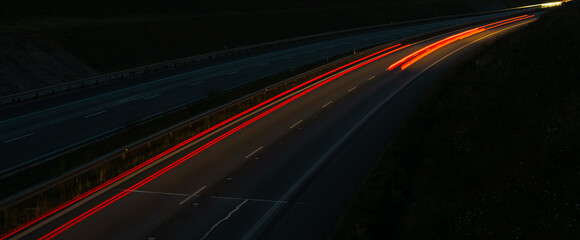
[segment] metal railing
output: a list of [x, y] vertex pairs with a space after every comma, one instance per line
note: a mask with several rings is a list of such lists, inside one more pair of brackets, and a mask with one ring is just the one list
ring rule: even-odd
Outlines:
[[287, 39], [252, 45], [220, 51], [158, 63], [129, 69], [88, 78], [77, 80], [56, 85], [17, 93], [5, 96], [0, 96], [0, 107], [7, 105], [16, 104], [30, 100], [57, 94], [66, 93], [76, 90], [120, 80], [136, 77], [159, 71], [192, 64], [206, 62], [212, 60], [247, 52], [262, 49], [304, 41], [311, 41], [317, 39], [365, 31], [375, 30], [383, 28], [426, 22], [436, 20], [440, 20], [482, 15], [511, 11], [522, 10], [517, 8], [515, 9], [507, 9], [487, 12], [463, 14], [448, 16], [430, 18], [387, 24], [376, 25], [330, 32]]
[[[260, 95], [265, 94], [266, 89], [275, 89], [293, 81], [297, 81], [306, 78], [322, 71], [336, 68], [336, 66], [343, 65], [353, 60], [356, 56], [350, 55], [329, 63], [285, 79], [285, 80], [272, 84], [264, 88], [248, 94], [236, 100], [214, 108], [198, 115], [189, 118], [171, 126], [117, 149], [109, 152], [89, 162], [69, 171], [61, 176], [46, 181], [22, 190], [18, 193], [0, 200], [0, 209], [8, 207], [33, 195], [41, 192], [45, 189], [55, 186], [60, 182], [79, 175], [87, 171], [96, 166], [112, 160], [116, 157], [127, 153], [127, 150], [132, 151], [148, 145], [174, 133], [190, 128], [190, 124], [202, 120], [229, 108], [237, 105], [242, 102]], [[4, 173], [0, 179], [47, 161], [51, 161], [63, 155], [74, 151], [84, 146], [85, 143], [64, 150], [39, 161], [33, 161], [18, 169], [14, 169], [8, 173]], [[367, 55], [389, 46], [399, 43], [406, 39], [380, 44], [357, 53], [357, 55]], [[153, 117], [148, 117], [137, 122], [138, 125], [144, 124], [155, 119], [158, 116], [181, 110], [184, 106], [170, 109]], [[418, 35], [411, 38], [416, 38], [435, 34], [443, 32], [449, 31], [455, 27], [448, 27], [436, 30]], [[109, 133], [91, 141], [101, 140], [113, 134]], [[471, 24], [465, 24], [466, 27]]]

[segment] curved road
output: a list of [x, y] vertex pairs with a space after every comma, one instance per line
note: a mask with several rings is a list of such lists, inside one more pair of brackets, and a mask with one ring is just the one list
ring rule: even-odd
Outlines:
[[74, 101], [46, 106], [42, 108], [26, 105], [14, 108], [0, 110], [0, 172], [0, 176], [22, 167], [26, 165], [116, 131], [133, 122], [152, 117], [171, 109], [186, 105], [206, 97], [210, 88], [220, 92], [279, 72], [326, 58], [326, 55], [332, 56], [354, 50], [453, 26], [503, 16], [514, 12], [508, 12], [415, 24], [395, 27], [375, 32], [365, 33], [300, 46], [254, 56], [250, 56], [176, 75], [146, 82]]
[[234, 239], [321, 239], [327, 234], [352, 192], [364, 177], [368, 169], [409, 112], [441, 75], [450, 69], [467, 54], [483, 43], [492, 41], [510, 30], [536, 20], [532, 17], [492, 28], [451, 42], [432, 52], [405, 69], [386, 70], [392, 64], [416, 51], [464, 30], [439, 36], [407, 46], [396, 45], [358, 63], [318, 79], [244, 115], [228, 124], [192, 142], [186, 146], [139, 170], [132, 175], [12, 235], [16, 239]]

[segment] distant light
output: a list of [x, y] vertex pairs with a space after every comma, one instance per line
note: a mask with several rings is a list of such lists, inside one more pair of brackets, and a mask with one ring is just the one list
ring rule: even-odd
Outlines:
[[562, 5], [562, 2], [552, 2], [548, 3], [540, 4], [542, 8], [546, 8], [560, 6]]
[[573, 0], [561, 0], [563, 1], [552, 2], [540, 4], [535, 4], [531, 5], [523, 6], [512, 8], [510, 9], [517, 9], [534, 8], [538, 8], [536, 7], [542, 8], [546, 8], [560, 6], [563, 4], [561, 3], [570, 2]]

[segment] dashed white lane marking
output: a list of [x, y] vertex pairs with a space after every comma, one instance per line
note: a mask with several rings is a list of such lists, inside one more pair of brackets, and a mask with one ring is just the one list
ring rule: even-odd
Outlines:
[[[436, 64], [458, 51], [478, 41], [487, 37], [502, 32], [500, 31], [485, 36], [454, 51], [445, 56], [424, 69], [396, 90], [392, 94], [377, 105], [340, 139], [321, 157], [292, 185], [280, 199], [282, 202], [290, 198], [290, 196], [294, 195], [298, 188], [303, 185], [306, 180], [310, 178], [331, 155], [351, 137], [364, 123], [388, 102], [392, 100], [392, 98], [396, 96], [409, 84], [415, 79]], [[268, 222], [269, 222], [274, 214], [279, 211], [280, 205], [273, 205], [246, 233], [241, 239], [244, 240], [252, 239], [257, 232]], [[527, 23], [523, 23], [516, 26], [513, 26], [516, 27]], [[509, 28], [501, 30], [504, 31], [510, 29]]]
[[143, 97], [143, 94], [137, 94], [139, 95], [135, 95], [125, 98], [124, 98], [118, 101], [118, 103], [124, 103], [137, 100]]
[[3, 143], [9, 143], [15, 141], [31, 136], [35, 134], [36, 133], [33, 132], [26, 134], [12, 139], [4, 141]]
[[293, 56], [286, 56], [285, 59], [292, 59], [295, 57]]
[[373, 76], [368, 79], [368, 80], [372, 80], [377, 76]]
[[91, 114], [85, 116], [85, 118], [89, 118], [94, 116], [102, 114], [108, 111], [106, 110], [105, 110]]
[[331, 104], [333, 101], [329, 101], [329, 102], [323, 105], [322, 108], [324, 108]]
[[181, 205], [182, 205], [189, 200], [195, 196], [196, 196], [207, 187], [205, 186], [202, 187], [185, 199], [178, 204]]
[[[188, 196], [188, 194], [175, 193], [165, 192], [146, 191], [140, 190], [132, 190], [129, 192], [139, 193], [156, 194], [166, 195], [179, 196]], [[126, 189], [122, 189], [122, 191], [127, 191]]]
[[144, 98], [143, 100], [146, 100], [161, 96], [161, 94], [154, 94], [156, 95], [152, 95]]
[[265, 199], [255, 199], [249, 198], [251, 199], [241, 198], [230, 197], [216, 196], [209, 196], [212, 198], [218, 199], [235, 200], [246, 200], [258, 202], [265, 202], [277, 204], [284, 204], [289, 203], [286, 201], [271, 200]]
[[265, 66], [269, 64], [268, 62], [260, 64], [257, 66], [261, 67]]
[[226, 74], [228, 75], [232, 75], [237, 73], [240, 71], [235, 70], [237, 71], [234, 71]]
[[351, 88], [351, 89], [347, 91], [349, 93], [356, 89], [358, 87], [355, 87]]
[[206, 233], [200, 240], [204, 240], [218, 225], [227, 220], [232, 216], [232, 214], [239, 210], [244, 204], [248, 202], [249, 199], [245, 199], [243, 202], [236, 206], [236, 208], [230, 212], [229, 212], [227, 216], [219, 221], [211, 227], [209, 231], [207, 232]]
[[255, 150], [246, 156], [245, 155], [245, 159], [247, 159], [251, 157], [253, 155], [259, 151], [264, 147], [262, 146], [261, 146]]
[[195, 86], [203, 83], [203, 81], [199, 81], [201, 82], [196, 82], [189, 85], [191, 86]]
[[289, 127], [291, 129], [295, 127], [303, 121], [304, 120], [300, 120], [298, 121]]

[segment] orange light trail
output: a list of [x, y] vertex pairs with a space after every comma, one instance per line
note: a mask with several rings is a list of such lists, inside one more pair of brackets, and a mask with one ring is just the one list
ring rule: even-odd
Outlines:
[[402, 65], [401, 66], [402, 71], [403, 70], [407, 68], [411, 65], [413, 64], [424, 57], [437, 50], [454, 42], [468, 37], [474, 35], [483, 31], [485, 31], [485, 29], [475, 28], [477, 29], [472, 29], [476, 31], [473, 31], [465, 32], [460, 35], [447, 40], [442, 42], [437, 43], [429, 49], [426, 51], [414, 57], [414, 58], [407, 62]]
[[396, 68], [402, 64], [433, 47], [444, 42], [446, 42], [452, 40], [452, 39], [457, 37], [478, 30], [476, 29], [472, 29], [454, 35], [441, 40], [427, 46], [421, 49], [416, 51], [393, 64], [388, 68], [388, 70], [392, 70]]
[[[176, 145], [171, 148], [104, 183], [60, 205], [55, 208], [0, 236], [0, 240], [4, 240], [32, 225], [77, 202], [118, 181], [123, 178], [156, 161], [176, 150], [231, 122], [236, 120], [265, 105], [313, 82], [329, 75], [343, 69], [382, 53], [384, 54], [365, 62], [323, 82], [324, 85], [331, 79], [333, 80], [351, 71], [392, 53], [407, 47], [411, 44], [400, 47], [400, 43], [335, 69], [301, 84], [249, 109], [230, 118]], [[391, 70], [401, 65], [402, 70], [406, 68], [420, 59], [436, 50], [457, 40], [463, 38], [473, 35], [482, 31], [498, 27], [510, 23], [530, 18], [535, 16], [524, 15], [517, 17], [511, 18], [466, 31], [439, 41], [409, 55], [390, 66], [388, 70]], [[81, 215], [64, 225], [43, 237], [43, 239], [50, 239], [103, 208], [107, 206], [128, 194], [130, 191], [128, 189], [94, 208]], [[185, 157], [181, 159], [134, 185], [135, 189], [143, 185], [176, 166], [187, 159]], [[309, 89], [285, 101], [277, 106], [265, 112], [269, 113], [277, 109], [286, 104], [288, 100], [293, 100], [302, 95], [313, 90]], [[262, 113], [255, 117], [243, 124], [242, 128], [255, 121], [258, 116], [263, 117]], [[227, 133], [214, 140], [225, 138]], [[389, 52], [383, 53], [393, 48], [397, 48]], [[312, 88], [319, 88], [319, 84]], [[95, 208], [91, 214], [87, 213]], [[242, 129], [235, 127], [236, 131]], [[202, 146], [200, 151], [206, 149]], [[165, 171], [163, 170], [171, 166], [173, 166]], [[212, 141], [210, 146], [216, 143]], [[193, 153], [198, 154], [196, 149]], [[470, 34], [472, 31], [477, 33]]]
[[526, 15], [528, 14], [520, 16], [511, 18], [485, 25], [468, 30], [462, 32], [438, 41], [434, 43], [428, 45], [410, 54], [389, 66], [388, 70], [390, 71], [400, 66], [402, 71], [404, 70], [416, 62], [435, 51], [441, 48], [459, 40], [469, 37], [487, 30], [502, 26], [511, 23], [523, 20], [534, 17], [536, 15]]
[[519, 19], [515, 19], [510, 21], [504, 22], [500, 24], [489, 27], [486, 28], [486, 30], [492, 29], [497, 27], [505, 25], [511, 23], [523, 20], [534, 17], [536, 15], [529, 15], [531, 16], [527, 16]]
[[530, 15], [525, 14], [520, 16], [507, 19], [492, 23], [481, 26], [482, 28], [486, 28], [490, 26], [498, 24], [509, 21], [517, 19], [520, 19], [528, 16]]

